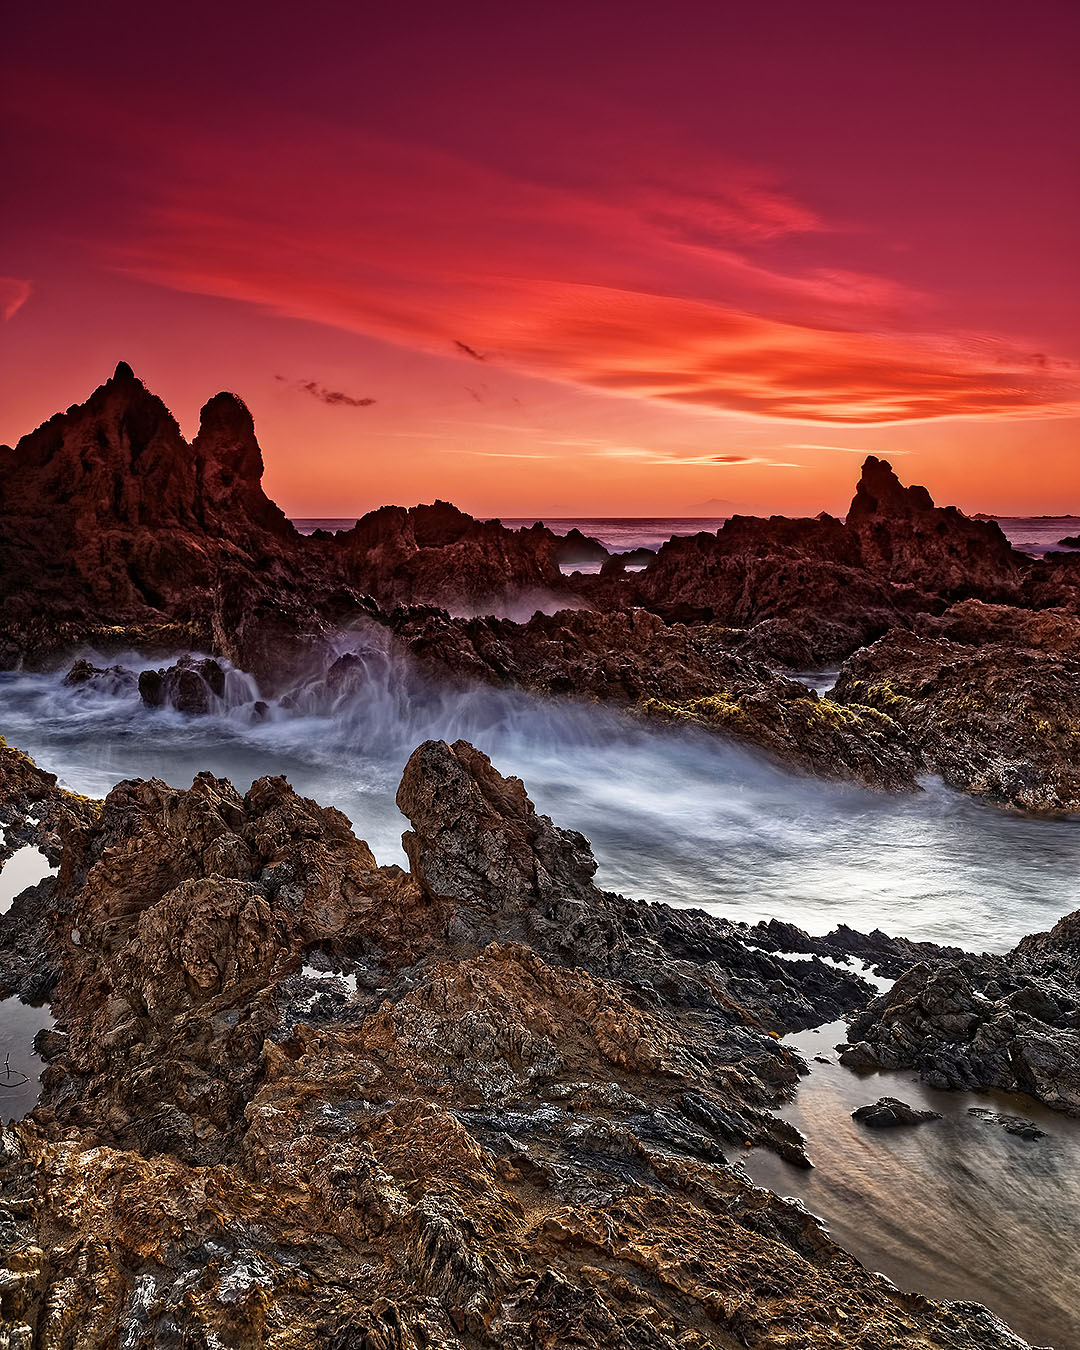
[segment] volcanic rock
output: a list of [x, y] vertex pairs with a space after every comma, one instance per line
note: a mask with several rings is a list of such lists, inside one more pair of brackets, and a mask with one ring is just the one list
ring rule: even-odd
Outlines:
[[967, 1109], [969, 1115], [998, 1126], [1014, 1136], [1030, 1140], [1034, 1140], [1046, 1137], [1046, 1133], [1031, 1121], [1025, 1118], [1013, 1115], [998, 1113], [985, 1108], [972, 1107]]
[[937, 774], [961, 790], [1033, 811], [1080, 811], [1080, 765], [1075, 752], [1080, 727], [1080, 652], [1072, 645], [1074, 624], [1039, 616], [1024, 627], [1056, 635], [1042, 647], [988, 641], [976, 647], [896, 630], [853, 656], [843, 666], [830, 696], [839, 706], [874, 709], [891, 719], [899, 738], [920, 759], [925, 772]]
[[919, 1125], [933, 1120], [941, 1119], [941, 1114], [928, 1110], [919, 1110], [893, 1097], [882, 1097], [877, 1102], [856, 1108], [851, 1114], [853, 1119], [871, 1128], [888, 1128]]
[[1010, 954], [916, 963], [889, 990], [853, 1019], [841, 1062], [853, 1068], [914, 1068], [933, 1086], [964, 1089], [993, 1088], [1026, 1093], [1056, 1109], [1080, 1116], [1080, 915], [1079, 911], [1061, 920], [1051, 932], [1026, 937]]
[[[155, 781], [120, 783], [96, 812], [71, 820], [47, 923], [47, 947], [60, 968], [42, 1097], [36, 1111], [0, 1136], [0, 1307], [14, 1345], [45, 1333], [93, 1350], [178, 1344], [410, 1347], [701, 1347], [790, 1345], [793, 1325], [808, 1350], [848, 1346], [1004, 1350], [1018, 1344], [985, 1310], [906, 1295], [844, 1254], [805, 1210], [751, 1185], [722, 1159], [751, 1140], [800, 1159], [801, 1140], [767, 1109], [792, 1090], [798, 1068], [777, 1038], [788, 1026], [864, 1000], [861, 981], [818, 962], [786, 963], [744, 944], [733, 926], [704, 915], [636, 903], [598, 891], [586, 841], [538, 816], [519, 782], [503, 778], [472, 746], [427, 743], [410, 760], [399, 798], [412, 815], [411, 873], [379, 867], [341, 814], [297, 797], [282, 779], [259, 779], [244, 796], [205, 773], [185, 792]], [[13, 760], [7, 770], [16, 797], [51, 791], [47, 775]]]
[[843, 707], [758, 662], [731, 651], [731, 633], [715, 625], [669, 624], [645, 609], [617, 613], [565, 610], [552, 615], [537, 614], [525, 624], [495, 619], [457, 620], [437, 611], [399, 611], [389, 617], [392, 629], [412, 658], [430, 675], [451, 672], [463, 679], [597, 699], [632, 708], [639, 713], [663, 721], [697, 725], [760, 748], [776, 760], [825, 777], [844, 777], [889, 790], [914, 787], [915, 767], [890, 717], [875, 708]]
[[151, 708], [170, 707], [188, 715], [205, 715], [211, 712], [226, 695], [226, 674], [219, 662], [211, 658], [196, 659], [187, 657], [166, 669], [142, 671], [138, 678], [138, 689], [142, 701]]

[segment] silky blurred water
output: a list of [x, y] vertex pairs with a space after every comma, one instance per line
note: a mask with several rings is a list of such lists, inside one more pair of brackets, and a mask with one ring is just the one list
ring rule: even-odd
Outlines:
[[919, 794], [888, 796], [795, 776], [707, 732], [661, 730], [591, 704], [533, 698], [506, 690], [451, 691], [426, 685], [373, 645], [349, 689], [330, 691], [317, 677], [298, 693], [293, 710], [274, 708], [266, 721], [254, 717], [252, 682], [230, 681], [235, 702], [202, 719], [144, 707], [133, 689], [110, 692], [64, 686], [59, 675], [0, 674], [0, 731], [75, 790], [100, 797], [122, 778], [156, 776], [183, 787], [203, 768], [230, 779], [242, 790], [263, 774], [286, 774], [298, 791], [343, 810], [382, 862], [403, 861], [399, 840], [406, 823], [393, 804], [407, 755], [426, 738], [467, 739], [488, 753], [500, 771], [521, 776], [539, 809], [590, 838], [599, 862], [599, 883], [635, 897], [699, 906], [748, 922], [775, 916], [820, 933], [840, 923], [983, 949], [1006, 950], [1026, 933], [1048, 927], [1071, 908], [1080, 860], [1080, 821], [1030, 818], [992, 808], [930, 782]]
[[[899, 1285], [939, 1299], [972, 1299], [985, 1303], [1031, 1343], [1070, 1350], [1080, 1347], [1080, 1123], [1018, 1095], [935, 1091], [904, 1072], [857, 1075], [838, 1064], [834, 1045], [847, 1039], [845, 1023], [838, 1022], [785, 1039], [805, 1056], [812, 1072], [801, 1082], [795, 1102], [778, 1113], [803, 1132], [814, 1170], [799, 1169], [760, 1149], [742, 1159], [754, 1182], [798, 1199], [825, 1222], [833, 1237], [871, 1269], [882, 1272]], [[916, 1108], [936, 1110], [943, 1119], [914, 1127], [871, 1129], [852, 1120], [851, 1110], [884, 1096], [894, 1096]], [[970, 1107], [985, 1108], [1034, 1120], [1046, 1137], [1028, 1141], [967, 1113]]]
[[[180, 788], [206, 768], [244, 789], [260, 774], [285, 774], [297, 790], [344, 811], [382, 862], [404, 861], [399, 838], [407, 824], [393, 803], [402, 768], [414, 747], [427, 738], [466, 738], [487, 752], [501, 771], [521, 776], [540, 810], [588, 835], [599, 861], [599, 884], [632, 896], [698, 906], [747, 922], [775, 916], [819, 933], [843, 923], [978, 949], [1006, 950], [1027, 932], [1047, 928], [1075, 905], [1075, 878], [1080, 868], [1080, 821], [1029, 818], [995, 809], [931, 783], [920, 793], [891, 797], [798, 777], [705, 731], [660, 729], [600, 707], [489, 688], [453, 692], [422, 681], [390, 651], [381, 632], [341, 639], [361, 656], [349, 679], [330, 685], [318, 671], [264, 719], [257, 714], [255, 682], [234, 672], [212, 716], [197, 718], [144, 707], [128, 682], [69, 688], [58, 674], [0, 674], [0, 731], [77, 791], [100, 797], [122, 778], [157, 776]], [[851, 1108], [888, 1091], [918, 1105], [930, 1094], [908, 1081], [863, 1083], [838, 1065], [816, 1066], [787, 1114], [808, 1136], [817, 1171], [805, 1174], [758, 1153], [748, 1163], [757, 1181], [802, 1198], [860, 1258], [898, 1282], [940, 1296], [982, 1299], [1036, 1341], [1064, 1350], [1080, 1344], [1076, 1313], [1076, 1236], [1080, 1228], [1080, 1164], [1076, 1126], [1028, 1104], [1022, 1114], [1039, 1114], [1050, 1138], [1029, 1143], [965, 1116], [966, 1097], [933, 1102], [948, 1118], [915, 1131], [873, 1136], [849, 1120]], [[38, 1086], [28, 1043], [47, 1014], [10, 1001], [0, 1005], [0, 1049], [30, 1068], [35, 1082], [0, 1110], [28, 1109]], [[828, 1046], [843, 1035], [843, 1027], [825, 1029], [806, 1044]]]

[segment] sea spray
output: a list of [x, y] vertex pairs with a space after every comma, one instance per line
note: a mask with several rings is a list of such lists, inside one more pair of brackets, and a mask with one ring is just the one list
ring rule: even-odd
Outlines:
[[[705, 730], [661, 728], [589, 702], [535, 697], [510, 689], [437, 683], [420, 674], [379, 625], [336, 636], [296, 688], [277, 700], [265, 699], [251, 677], [226, 666], [226, 696], [206, 717], [144, 707], [133, 684], [67, 686], [61, 674], [8, 673], [0, 676], [0, 722], [6, 735], [78, 791], [101, 796], [121, 778], [155, 776], [183, 787], [202, 769], [230, 778], [242, 790], [263, 774], [285, 774], [299, 791], [344, 810], [383, 862], [401, 861], [400, 837], [405, 824], [393, 801], [409, 753], [424, 739], [471, 740], [503, 771], [521, 776], [540, 809], [590, 837], [600, 863], [599, 883], [635, 897], [710, 908], [749, 921], [775, 916], [823, 933], [838, 921], [943, 942], [1005, 950], [1027, 932], [1050, 926], [1067, 907], [1080, 858], [1080, 833], [1074, 823], [1006, 813], [928, 782], [924, 792], [890, 797], [792, 774]], [[163, 666], [132, 654], [113, 662], [134, 670]]]

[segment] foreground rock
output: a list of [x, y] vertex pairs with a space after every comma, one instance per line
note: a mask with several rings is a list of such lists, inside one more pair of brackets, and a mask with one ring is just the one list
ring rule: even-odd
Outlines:
[[[60, 870], [45, 914], [45, 947], [57, 973], [42, 1099], [34, 1114], [0, 1136], [0, 1308], [8, 1344], [58, 1347], [303, 1346], [408, 1350], [437, 1347], [834, 1347], [1014, 1350], [1021, 1343], [977, 1305], [935, 1305], [863, 1270], [802, 1208], [750, 1185], [724, 1158], [751, 1140], [798, 1159], [802, 1141], [767, 1109], [791, 1091], [799, 1068], [778, 1035], [860, 1005], [871, 991], [855, 977], [819, 962], [785, 962], [744, 942], [737, 928], [702, 914], [639, 904], [597, 890], [587, 841], [536, 814], [520, 782], [502, 777], [472, 746], [425, 743], [408, 763], [398, 799], [413, 823], [405, 841], [411, 870], [380, 868], [341, 814], [296, 796], [282, 779], [259, 779], [245, 796], [205, 774], [184, 792], [155, 781], [121, 783], [97, 810], [69, 813], [60, 840]], [[29, 762], [1, 759], [15, 815], [55, 789]], [[4, 945], [9, 981], [32, 956]]]
[[852, 1068], [912, 1068], [932, 1086], [964, 1089], [995, 1088], [1026, 1093], [1058, 1110], [1080, 1116], [1080, 911], [1061, 920], [1050, 932], [1026, 937], [1010, 954], [916, 963], [850, 1024], [849, 1044], [840, 1061]]

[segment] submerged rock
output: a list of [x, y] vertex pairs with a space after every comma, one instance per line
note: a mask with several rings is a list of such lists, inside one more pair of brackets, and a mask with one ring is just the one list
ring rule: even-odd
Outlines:
[[1032, 1140], [1046, 1137], [1046, 1133], [1031, 1121], [1025, 1118], [1009, 1114], [998, 1113], [984, 1108], [971, 1107], [967, 1109], [969, 1115], [999, 1126], [1007, 1132], [1021, 1138]]

